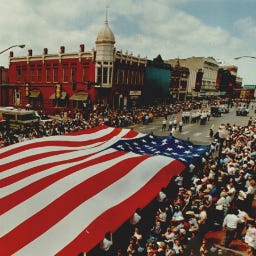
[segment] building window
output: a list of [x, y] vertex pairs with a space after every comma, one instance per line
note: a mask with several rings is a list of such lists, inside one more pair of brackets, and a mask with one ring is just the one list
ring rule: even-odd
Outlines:
[[30, 67], [30, 78], [31, 82], [35, 82], [36, 80], [36, 76], [35, 67], [36, 66], [32, 65]]
[[69, 80], [69, 73], [68, 64], [63, 64], [63, 82], [68, 82]]
[[101, 66], [97, 68], [97, 82], [100, 84], [102, 84], [102, 67]]
[[77, 69], [76, 64], [72, 64], [71, 67], [71, 82], [76, 81], [77, 78], [76, 77]]
[[108, 68], [107, 67], [103, 67], [103, 82], [104, 84], [108, 83]]
[[51, 65], [46, 65], [46, 82], [49, 83], [52, 81], [52, 74]]
[[87, 72], [89, 67], [89, 63], [85, 62], [84, 62], [82, 67], [83, 69], [82, 76], [82, 80], [83, 82], [87, 82], [88, 78]]
[[27, 78], [26, 80], [26, 67], [24, 64], [22, 67], [22, 82], [26, 82]]
[[21, 67], [20, 66], [16, 66], [16, 80], [20, 82], [21, 82]]
[[112, 68], [110, 66], [109, 71], [109, 82], [111, 85], [112, 81]]
[[40, 82], [42, 81], [42, 67], [43, 66], [39, 65], [37, 67], [37, 81]]
[[131, 70], [127, 70], [127, 81], [125, 81], [126, 84], [130, 84], [131, 82]]
[[58, 66], [59, 65], [55, 64], [53, 66], [53, 81], [54, 83], [59, 82], [58, 79]]

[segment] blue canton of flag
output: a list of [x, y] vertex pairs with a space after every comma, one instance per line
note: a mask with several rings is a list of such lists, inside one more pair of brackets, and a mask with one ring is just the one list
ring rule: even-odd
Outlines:
[[132, 139], [125, 140], [125, 139], [120, 140], [110, 147], [118, 150], [125, 151], [131, 151], [138, 154], [145, 155], [161, 155], [173, 158], [182, 162], [186, 164], [190, 164], [196, 160], [203, 157], [208, 149], [209, 149], [209, 145], [193, 145], [192, 143], [169, 136], [164, 137], [156, 136], [150, 134], [140, 138]]

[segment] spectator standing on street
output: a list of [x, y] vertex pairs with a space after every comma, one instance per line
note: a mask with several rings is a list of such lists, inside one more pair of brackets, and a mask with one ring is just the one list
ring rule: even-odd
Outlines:
[[179, 132], [181, 133], [182, 132], [183, 124], [182, 119], [179, 123]]
[[162, 131], [165, 131], [166, 129], [166, 119], [164, 118], [162, 122]]
[[210, 128], [210, 130], [209, 134], [210, 138], [213, 138], [214, 132], [212, 128]]
[[173, 126], [173, 120], [171, 118], [169, 121], [169, 125], [168, 130], [171, 131]]
[[223, 223], [223, 227], [226, 231], [225, 238], [224, 246], [228, 248], [230, 248], [230, 245], [233, 240], [234, 240], [236, 233], [238, 224], [240, 221], [240, 220], [237, 214], [238, 214], [238, 211], [234, 209], [231, 208], [228, 213], [225, 217]]
[[177, 126], [177, 122], [178, 122], [176, 117], [173, 121], [173, 125], [176, 131]]

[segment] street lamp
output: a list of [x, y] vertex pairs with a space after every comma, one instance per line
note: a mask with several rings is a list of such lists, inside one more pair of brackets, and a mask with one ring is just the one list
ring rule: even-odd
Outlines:
[[0, 52], [0, 54], [1, 54], [7, 51], [12, 48], [17, 47], [24, 48], [25, 46], [25, 44], [21, 44], [19, 45], [15, 45], [11, 46], [4, 50]]
[[241, 57], [236, 57], [233, 59], [237, 60], [243, 58], [249, 58], [256, 59], [256, 57], [252, 56], [239, 56]]

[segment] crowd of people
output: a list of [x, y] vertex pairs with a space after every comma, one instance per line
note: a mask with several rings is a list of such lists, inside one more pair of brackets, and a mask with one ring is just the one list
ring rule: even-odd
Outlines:
[[116, 110], [111, 110], [108, 106], [100, 105], [95, 105], [94, 109], [89, 113], [83, 109], [79, 110], [68, 109], [53, 118], [48, 117], [46, 113], [42, 110], [38, 110], [38, 114], [42, 117], [39, 126], [32, 123], [26, 127], [22, 127], [19, 129], [10, 129], [5, 126], [0, 127], [0, 147], [2, 147], [27, 140], [48, 136], [59, 135], [94, 127], [103, 124], [113, 127], [127, 127], [136, 124], [142, 124], [146, 125], [153, 122], [154, 118], [163, 117], [166, 121], [169, 114], [172, 118], [172, 121], [175, 127], [176, 118], [174, 117], [181, 113], [180, 128], [182, 129], [183, 124], [191, 122], [199, 122], [201, 117], [203, 119], [210, 114], [201, 109], [209, 106], [201, 101], [198, 102], [186, 101], [182, 104], [161, 104], [139, 108]]
[[[248, 255], [256, 255], [256, 213], [254, 208], [252, 207], [256, 189], [256, 120], [250, 119], [247, 126], [243, 127], [236, 125], [225, 124], [225, 128], [229, 133], [220, 153], [220, 140], [217, 133], [213, 138], [208, 152], [200, 161], [190, 164], [183, 173], [173, 178], [168, 186], [160, 191], [158, 196], [144, 209], [137, 209], [133, 216], [113, 234], [107, 233], [100, 245], [94, 248], [88, 255], [149, 256], [194, 255], [198, 256], [209, 255], [220, 255], [221, 250], [214, 240], [208, 239], [206, 234], [211, 230], [220, 230], [225, 229], [225, 238], [222, 245], [227, 248], [232, 248], [232, 242], [236, 239], [242, 239], [248, 246]], [[40, 137], [64, 134], [104, 124], [115, 127], [124, 127], [138, 123], [149, 124], [156, 117], [165, 117], [165, 126], [167, 130], [167, 116], [170, 115], [173, 123], [177, 114], [182, 112], [182, 119], [178, 121], [184, 123], [192, 122], [191, 110], [201, 109], [203, 103], [195, 104], [188, 102], [181, 105], [165, 105], [153, 106], [141, 109], [114, 111], [104, 107], [95, 108], [93, 112], [86, 116], [80, 111], [62, 113], [58, 119], [49, 120], [38, 126], [33, 126], [17, 130], [3, 129], [0, 133], [0, 147]], [[179, 122], [170, 124], [173, 126], [179, 126]], [[206, 111], [204, 116], [209, 117]]]
[[[223, 248], [232, 249], [236, 240], [241, 240], [248, 248], [248, 255], [256, 255], [256, 210], [253, 206], [256, 190], [256, 120], [249, 120], [248, 126], [242, 127], [235, 125], [226, 124], [225, 128], [229, 133], [220, 153], [219, 151], [220, 141], [216, 135], [208, 151], [201, 161], [190, 164], [184, 172], [173, 178], [168, 187], [162, 189], [157, 197], [144, 210], [138, 209], [113, 237], [107, 251], [98, 246], [98, 251], [92, 251], [87, 255], [109, 255], [130, 256], [134, 255], [155, 256], [188, 255], [192, 256], [223, 255]], [[208, 231], [226, 230], [222, 244], [217, 244], [215, 239], [207, 239]]]
[[190, 111], [193, 109], [197, 109], [201, 107], [202, 103], [195, 104], [190, 102], [187, 102], [182, 105], [177, 104], [149, 106], [140, 108], [117, 110], [112, 110], [106, 106], [96, 105], [92, 112], [89, 113], [85, 111], [68, 109], [60, 113], [61, 114], [50, 119], [42, 109], [37, 112], [42, 117], [39, 125], [32, 124], [18, 129], [10, 129], [7, 127], [0, 128], [0, 147], [2, 147], [27, 140], [48, 136], [59, 135], [94, 127], [103, 124], [113, 127], [127, 127], [134, 124], [142, 124], [146, 125], [153, 122], [154, 118], [163, 117], [167, 118], [167, 114], [173, 116], [184, 111]]

